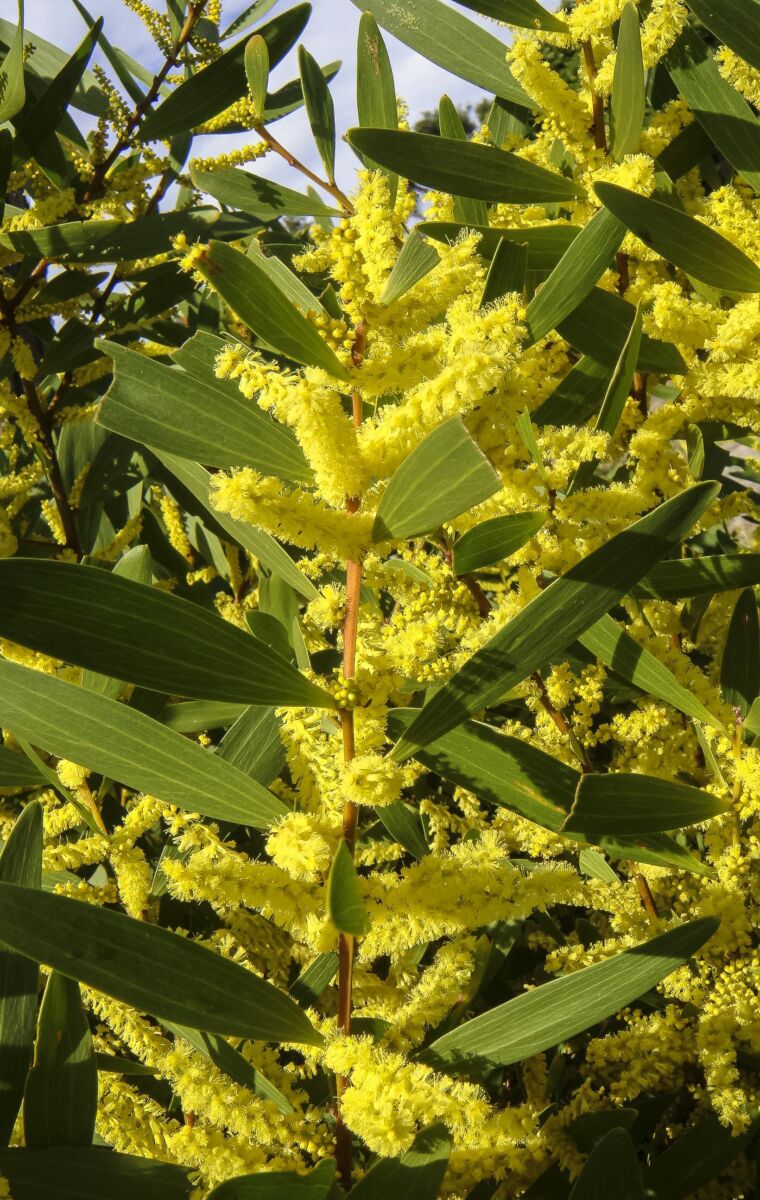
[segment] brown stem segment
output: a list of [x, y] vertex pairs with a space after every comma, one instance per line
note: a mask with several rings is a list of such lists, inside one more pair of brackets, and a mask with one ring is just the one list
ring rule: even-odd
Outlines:
[[[347, 681], [355, 676], [358, 623], [362, 570], [359, 560], [348, 560], [346, 570], [346, 609], [343, 626], [343, 675]], [[350, 1033], [351, 1027], [353, 969], [356, 943], [353, 936], [340, 932], [338, 948], [339, 959], [338, 978], [338, 1026], [344, 1034]], [[341, 1182], [347, 1191], [351, 1184], [352, 1162], [352, 1138], [338, 1107], [336, 1122], [336, 1158]], [[345, 801], [342, 820], [342, 836], [353, 857], [356, 846], [358, 807], [350, 800]], [[343, 755], [345, 764], [355, 757], [355, 736], [353, 710], [346, 707], [340, 714], [343, 741]], [[351, 357], [355, 366], [359, 367], [363, 358], [367, 329], [363, 321], [356, 328]], [[355, 390], [352, 394], [353, 423], [356, 429], [360, 425], [362, 416], [362, 401], [360, 393]], [[359, 497], [348, 497], [345, 508], [351, 513], [358, 511], [360, 503]], [[346, 1077], [337, 1076], [338, 1100], [348, 1084]]]
[[345, 215], [350, 216], [353, 212], [352, 205], [346, 196], [334, 182], [323, 180], [298, 159], [272, 135], [270, 131], [262, 124], [257, 124], [255, 128], [256, 132], [267, 145], [294, 169], [299, 171], [312, 182], [332, 196], [340, 205]]

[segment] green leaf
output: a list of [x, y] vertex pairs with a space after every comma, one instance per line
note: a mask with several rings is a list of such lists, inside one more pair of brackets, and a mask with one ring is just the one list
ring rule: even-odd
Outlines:
[[290, 987], [289, 992], [305, 1007], [312, 1005], [332, 981], [338, 970], [339, 961], [337, 952], [332, 951], [320, 954], [316, 959], [305, 968]]
[[756, 69], [760, 69], [760, 6], [756, 0], [687, 0], [688, 6], [694, 14], [718, 39]]
[[522, 295], [525, 287], [528, 258], [528, 246], [524, 243], [515, 242], [502, 237], [492, 258], [481, 299], [481, 307], [500, 300], [508, 293], [512, 292]]
[[[60, 71], [69, 57], [68, 53], [51, 44], [27, 28], [25, 32], [26, 38], [34, 43], [34, 52], [24, 64], [24, 70], [33, 76], [47, 83]], [[108, 106], [97, 79], [92, 72], [86, 70], [84, 78], [77, 89], [72, 102], [72, 106], [96, 116], [104, 116], [107, 112]], [[9, 48], [14, 42], [20, 23], [14, 23], [0, 18], [0, 43]]]
[[335, 176], [335, 152], [336, 134], [334, 105], [327, 82], [320, 67], [304, 46], [300, 45], [298, 49], [299, 69], [306, 111], [317, 149], [327, 174], [328, 181], [333, 183]]
[[173, 237], [184, 232], [191, 240], [207, 237], [211, 228], [220, 220], [219, 210], [209, 206], [146, 216], [127, 223], [111, 219], [62, 222], [37, 229], [11, 231], [0, 234], [0, 245], [21, 254], [58, 260], [65, 258], [81, 263], [118, 262], [161, 254], [171, 250]]
[[[614, 293], [594, 288], [572, 313], [561, 322], [557, 331], [577, 349], [594, 360], [611, 368], [615, 368], [630, 330], [635, 312], [635, 307]], [[637, 369], [645, 373], [682, 374], [686, 373], [686, 365], [676, 347], [643, 334]]]
[[[245, 37], [231, 47], [201, 71], [195, 73], [172, 92], [140, 125], [140, 135], [143, 141], [162, 140], [200, 125], [224, 110], [245, 95], [247, 84], [245, 69], [245, 49], [249, 39]], [[311, 14], [311, 3], [302, 3], [274, 18], [255, 32], [267, 42], [270, 70], [278, 64], [297, 41], [304, 29]]]
[[458, 3], [474, 11], [502, 22], [522, 28], [547, 30], [555, 32], [567, 32], [568, 26], [563, 21], [540, 5], [537, 0], [457, 0]]
[[183, 1167], [144, 1157], [119, 1154], [105, 1147], [57, 1147], [46, 1150], [13, 1149], [0, 1151], [0, 1171], [12, 1189], [13, 1200], [130, 1200], [187, 1200], [193, 1187]]
[[332, 923], [340, 932], [355, 936], [361, 936], [367, 932], [370, 926], [369, 918], [365, 909], [359, 887], [357, 874], [352, 854], [346, 842], [341, 839], [332, 863], [327, 884], [327, 904], [329, 917]]
[[403, 177], [424, 185], [456, 195], [503, 203], [546, 203], [583, 197], [582, 190], [565, 177], [531, 163], [515, 154], [479, 143], [449, 139], [428, 134], [384, 129], [355, 128], [348, 131], [347, 140], [354, 149]]
[[204, 379], [175, 367], [166, 366], [144, 355], [107, 340], [99, 340], [98, 347], [113, 358], [114, 379], [98, 414], [98, 424], [151, 448], [184, 458], [199, 460], [214, 467], [252, 466], [263, 473], [302, 484], [311, 480], [311, 470], [300, 447], [290, 431], [275, 422], [254, 403], [246, 400], [235, 384], [228, 381]]
[[326, 1200], [332, 1194], [336, 1167], [335, 1160], [325, 1160], [307, 1174], [279, 1171], [263, 1171], [227, 1180], [214, 1189], [208, 1196], [208, 1200]]
[[46, 782], [45, 778], [40, 774], [34, 765], [24, 755], [20, 754], [3, 745], [0, 748], [0, 787], [15, 788], [40, 787]]
[[[642, 312], [640, 304], [636, 309], [629, 333], [621, 351], [620, 357], [610, 378], [595, 425], [595, 430], [613, 435], [616, 430], [632, 385], [636, 364], [639, 358], [642, 332]], [[598, 460], [595, 458], [579, 464], [566, 494], [571, 495], [576, 491], [586, 487], [591, 483]]]
[[244, 63], [248, 88], [251, 99], [254, 119], [258, 122], [263, 120], [265, 108], [270, 65], [269, 60], [269, 50], [266, 40], [259, 33], [250, 38], [245, 47], [244, 56]]
[[230, 764], [135, 709], [91, 693], [70, 683], [10, 662], [0, 661], [0, 723], [6, 728], [47, 751], [80, 764], [186, 811], [264, 829], [287, 813], [283, 803]]
[[610, 135], [612, 155], [619, 162], [628, 154], [635, 153], [638, 149], [644, 122], [646, 100], [645, 91], [645, 73], [643, 63], [639, 17], [637, 9], [629, 0], [621, 14], [617, 42], [617, 51], [612, 85]]
[[729, 809], [730, 803], [684, 783], [638, 774], [607, 774], [584, 774], [579, 783], [573, 806], [562, 828], [563, 832], [583, 834], [590, 842], [609, 835], [638, 836], [677, 829], [708, 820]]
[[381, 304], [390, 305], [400, 298], [427, 274], [439, 264], [440, 256], [420, 235], [417, 230], [413, 230], [404, 242], [398, 257], [386, 283], [381, 299]]
[[610, 376], [609, 368], [588, 356], [583, 356], [570, 370], [550, 394], [532, 414], [533, 423], [540, 427], [548, 424], [581, 426], [599, 408], [607, 388]]
[[665, 66], [674, 84], [699, 123], [713, 143], [737, 171], [756, 191], [760, 189], [760, 125], [751, 107], [735, 88], [722, 76], [709, 50], [695, 28], [687, 26], [664, 59]]
[[712, 143], [710, 139], [697, 121], [691, 121], [660, 153], [656, 159], [657, 166], [665, 172], [673, 182], [681, 178], [712, 153]]
[[313, 684], [265, 644], [220, 617], [190, 601], [96, 568], [54, 560], [10, 558], [0, 561], [0, 636], [103, 674], [161, 692], [248, 704], [335, 707], [333, 697]]
[[228, 1042], [217, 1035], [183, 1026], [165, 1022], [167, 1028], [174, 1034], [184, 1039], [199, 1053], [235, 1082], [251, 1091], [255, 1095], [270, 1101], [283, 1113], [293, 1113], [293, 1107], [283, 1094], [237, 1050]]
[[[35, 1033], [39, 979], [38, 964], [26, 957], [7, 950], [0, 950], [0, 1144], [5, 1147], [10, 1140], [22, 1100], [28, 1068], [31, 1063]], [[27, 804], [14, 824], [0, 855], [0, 881], [38, 889], [41, 885], [43, 837], [42, 809], [38, 802], [34, 801]]]
[[39, 149], [51, 138], [61, 122], [84, 73], [103, 23], [101, 17], [94, 27], [90, 30], [69, 60], [48, 86], [34, 105], [28, 108], [17, 125], [14, 143], [14, 167], [18, 168], [35, 155]]
[[195, 186], [224, 204], [265, 221], [273, 220], [282, 215], [323, 217], [337, 215], [339, 210], [329, 206], [320, 201], [314, 192], [305, 196], [279, 183], [258, 177], [244, 170], [232, 167], [221, 167], [209, 172], [191, 164], [190, 175]]
[[717, 494], [718, 484], [700, 483], [668, 501], [594, 551], [534, 599], [462, 667], [428, 702], [392, 753], [398, 760], [459, 724], [465, 718], [496, 701], [590, 627], [656, 563], [666, 556], [678, 543]]
[[625, 235], [625, 228], [615, 216], [603, 209], [598, 211], [577, 236], [548, 279], [538, 291], [528, 306], [527, 317], [530, 345], [555, 328], [576, 309], [579, 303], [586, 298], [603, 273], [610, 265]]
[[760, 292], [760, 269], [738, 248], [711, 228], [669, 204], [642, 196], [613, 184], [599, 183], [593, 186], [598, 199], [648, 247], [703, 283], [729, 293]]
[[511, 74], [506, 65], [505, 45], [485, 30], [438, 0], [415, 0], [414, 5], [400, 4], [395, 0], [351, 0], [360, 11], [369, 11], [384, 29], [428, 60], [488, 92], [532, 109], [532, 102]]
[[87, 903], [7, 883], [0, 883], [0, 940], [8, 948], [24, 954], [160, 1020], [164, 1020], [228, 1036], [267, 1041], [281, 1041], [321, 1045], [322, 1039], [293, 1000], [256, 974], [188, 939], [162, 928]]
[[719, 730], [724, 729], [721, 720], [708, 711], [691, 689], [681, 685], [669, 669], [655, 656], [638, 644], [610, 615], [607, 614], [579, 636], [580, 643], [616, 674], [643, 691], [664, 701], [692, 718]]
[[212, 241], [197, 266], [201, 273], [233, 311], [255, 334], [277, 350], [296, 362], [319, 367], [337, 379], [348, 380], [349, 374], [316, 329], [291, 301], [257, 257], [250, 258], [222, 242]]
[[648, 572], [632, 590], [632, 596], [642, 599], [654, 598], [672, 600], [714, 594], [760, 584], [760, 554], [726, 554], [705, 556], [689, 559], [675, 559], [660, 563]]
[[524, 446], [527, 451], [548, 491], [549, 487], [547, 480], [546, 472], [542, 456], [539, 449], [534, 429], [531, 421], [529, 412], [525, 410], [515, 418], [515, 428]]
[[279, 734], [279, 724], [274, 708], [251, 706], [244, 711], [231, 726], [219, 744], [217, 754], [263, 786], [268, 787], [279, 774], [284, 764], [284, 753]]
[[651, 1163], [643, 1177], [648, 1196], [655, 1200], [686, 1200], [714, 1180], [742, 1153], [748, 1148], [756, 1133], [756, 1123], [746, 1132], [737, 1135], [729, 1128], [721, 1124], [716, 1116], [711, 1115], [689, 1127], [659, 1155]]
[[211, 475], [197, 463], [159, 451], [154, 447], [150, 447], [157, 458], [212, 516], [224, 535], [257, 558], [265, 568], [286, 582], [308, 600], [313, 599], [318, 595], [317, 590], [279, 544], [271, 535], [244, 522], [236, 520], [214, 510], [210, 502]]
[[33, 1065], [26, 1083], [23, 1112], [25, 1145], [31, 1150], [57, 1146], [90, 1146], [93, 1138], [98, 1100], [97, 1072], [88, 1018], [82, 1003], [78, 983], [54, 971], [49, 975], [40, 1010]]
[[246, 706], [207, 701], [189, 701], [166, 704], [160, 715], [161, 724], [182, 733], [196, 733], [230, 726], [246, 710]]
[[453, 417], [438, 426], [411, 452], [391, 478], [381, 500], [374, 522], [372, 536], [375, 541], [412, 538], [429, 532], [485, 500], [501, 487], [501, 480], [470, 436], [459, 417]]
[[720, 678], [721, 692], [726, 703], [745, 718], [760, 691], [760, 631], [756, 598], [752, 589], [748, 588], [741, 593], [735, 605], [729, 626], [721, 663]]
[[[113, 569], [115, 574], [147, 586], [152, 586], [153, 582], [151, 554], [147, 546], [139, 545], [131, 548], [116, 564]], [[125, 682], [93, 671], [83, 670], [81, 686], [93, 692], [115, 699], [119, 697]]]
[[718, 918], [708, 917], [687, 923], [611, 958], [529, 990], [515, 998], [471, 1020], [434, 1042], [424, 1053], [425, 1061], [448, 1071], [467, 1072], [481, 1063], [489, 1067], [511, 1065], [573, 1037], [626, 1007], [677, 968], [687, 962], [716, 931], [720, 923]]
[[18, 21], [15, 28], [4, 22], [12, 32], [9, 39], [9, 48], [0, 66], [0, 122], [4, 123], [12, 119], [24, 106], [26, 95], [24, 79], [24, 0], [18, 0]]
[[456, 575], [462, 575], [499, 562], [513, 554], [535, 535], [545, 522], [548, 514], [540, 511], [516, 514], [493, 518], [476, 525], [455, 542], [453, 553], [453, 566]]
[[378, 818], [393, 839], [402, 845], [406, 851], [419, 860], [427, 856], [430, 852], [419, 815], [400, 799], [392, 803], [376, 807], [375, 811]]
[[379, 1159], [372, 1165], [365, 1175], [349, 1192], [349, 1200], [386, 1200], [393, 1195], [411, 1200], [438, 1200], [451, 1149], [450, 1135], [443, 1124], [434, 1124], [420, 1131], [409, 1149], [399, 1157]]
[[528, 269], [540, 273], [550, 272], [555, 267], [579, 233], [579, 227], [559, 223], [523, 229], [510, 229], [495, 227], [473, 226], [456, 222], [420, 222], [416, 228], [420, 233], [435, 240], [453, 244], [460, 238], [465, 229], [479, 234], [478, 252], [486, 259], [491, 259], [504, 239], [527, 246], [528, 259], [527, 264]]
[[[364, 127], [396, 129], [398, 125], [398, 116], [395, 87], [391, 63], [385, 43], [373, 14], [365, 11], [360, 18], [357, 47], [357, 109], [359, 124]], [[387, 172], [392, 200], [396, 198], [398, 177], [392, 172]], [[370, 159], [364, 158], [365, 166], [375, 166]]]
[[569, 1200], [644, 1200], [644, 1191], [640, 1167], [631, 1137], [625, 1129], [615, 1128], [607, 1133], [592, 1150], [570, 1194]]
[[[458, 111], [449, 97], [444, 94], [439, 103], [439, 133], [442, 138], [466, 142], [467, 135]], [[485, 201], [456, 195], [453, 198], [453, 209], [455, 220], [482, 226], [488, 226], [488, 210]]]

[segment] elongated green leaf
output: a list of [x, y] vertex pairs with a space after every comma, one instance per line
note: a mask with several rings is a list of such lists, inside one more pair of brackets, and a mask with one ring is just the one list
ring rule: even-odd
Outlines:
[[311, 471], [301, 450], [291, 432], [268, 417], [257, 405], [245, 400], [237, 388], [222, 380], [202, 379], [178, 368], [163, 365], [137, 352], [103, 339], [98, 346], [113, 358], [115, 372], [113, 382], [98, 414], [98, 424], [133, 440], [180, 457], [198, 460], [215, 467], [252, 466], [264, 473], [295, 482], [310, 482]]
[[80, 764], [187, 811], [197, 812], [216, 819], [264, 828], [287, 813], [283, 803], [236, 768], [140, 712], [115, 701], [95, 695], [66, 682], [10, 662], [0, 661], [0, 722], [6, 728], [46, 750]]
[[372, 1165], [362, 1180], [353, 1187], [349, 1194], [350, 1200], [386, 1200], [391, 1195], [407, 1197], [414, 1200], [438, 1200], [451, 1149], [450, 1138], [445, 1126], [438, 1124], [423, 1129], [416, 1137], [410, 1149], [398, 1158], [380, 1159]]
[[332, 981], [338, 970], [339, 961], [337, 952], [327, 952], [320, 955], [304, 969], [288, 990], [305, 1008], [313, 1004]]
[[486, 259], [492, 258], [503, 239], [527, 246], [527, 266], [529, 270], [541, 273], [551, 272], [580, 232], [578, 227], [559, 223], [523, 229], [509, 229], [496, 227], [472, 226], [460, 223], [431, 221], [421, 223], [415, 227], [422, 234], [434, 240], [454, 244], [466, 229], [480, 234], [478, 246], [479, 253]]
[[753, 590], [748, 588], [742, 592], [735, 606], [729, 626], [721, 664], [720, 679], [721, 691], [726, 702], [745, 717], [760, 692], [760, 633], [757, 604]]
[[642, 196], [613, 184], [601, 183], [595, 185], [596, 196], [606, 207], [651, 249], [686, 272], [710, 286], [728, 292], [760, 292], [760, 268], [734, 245], [712, 229], [671, 205], [655, 199]]
[[529, 412], [525, 409], [515, 420], [515, 428], [519, 437], [538, 471], [541, 478], [548, 491], [548, 484], [544, 462], [538, 444], [533, 426], [531, 421]]
[[284, 764], [284, 753], [279, 734], [279, 723], [273, 708], [252, 706], [244, 710], [220, 741], [217, 754], [263, 786], [268, 787], [279, 774]]
[[563, 826], [563, 832], [579, 832], [593, 842], [606, 835], [637, 836], [676, 829], [710, 819], [730, 808], [730, 802], [680, 782], [636, 774], [585, 774], [580, 780], [572, 808]]
[[252, 972], [194, 942], [162, 928], [79, 901], [7, 883], [0, 883], [0, 938], [3, 945], [49, 965], [67, 977], [78, 980], [157, 1018], [228, 1036], [319, 1045], [322, 1039], [292, 999]]
[[581, 231], [548, 279], [528, 305], [527, 320], [530, 341], [535, 342], [560, 324], [590, 292], [601, 276], [610, 265], [625, 235], [625, 226], [614, 216], [602, 208]]
[[720, 920], [711, 917], [689, 922], [609, 959], [537, 987], [468, 1022], [434, 1042], [424, 1053], [425, 1060], [448, 1070], [467, 1072], [469, 1066], [484, 1063], [491, 1067], [519, 1062], [591, 1027], [628, 1005], [693, 956], [718, 928]]
[[224, 535], [257, 558], [265, 568], [286, 582], [300, 594], [309, 599], [316, 598], [317, 590], [274, 538], [266, 532], [217, 512], [211, 507], [210, 496], [211, 475], [200, 465], [183, 458], [174, 456], [151, 447], [156, 456], [164, 465], [212, 516]]
[[352, 854], [346, 842], [341, 840], [332, 863], [327, 886], [328, 913], [333, 924], [340, 932], [360, 937], [369, 930], [369, 920], [362, 899]]
[[453, 562], [455, 573], [459, 575], [471, 572], [503, 560], [513, 554], [535, 535], [545, 522], [547, 516], [546, 512], [531, 512], [495, 518], [482, 522], [463, 535], [454, 545]]
[[709, 50], [695, 28], [687, 26], [664, 60], [666, 68], [679, 92], [710, 139], [744, 179], [757, 191], [760, 187], [760, 124], [749, 104], [721, 74]]
[[641, 1170], [630, 1135], [625, 1129], [616, 1128], [609, 1131], [592, 1150], [570, 1194], [570, 1200], [644, 1200], [644, 1191]]
[[185, 1170], [179, 1166], [144, 1157], [119, 1154], [105, 1147], [58, 1147], [45, 1150], [13, 1149], [0, 1151], [0, 1171], [11, 1187], [14, 1200], [134, 1200], [137, 1195], [143, 1200], [187, 1200], [193, 1187]]
[[90, 1146], [93, 1138], [98, 1098], [97, 1070], [88, 1019], [82, 1003], [78, 983], [53, 971], [48, 979], [40, 1011], [33, 1066], [28, 1076], [24, 1097], [24, 1143], [31, 1150], [57, 1146]]
[[522, 294], [525, 288], [528, 254], [528, 246], [524, 243], [513, 242], [506, 238], [502, 238], [492, 258], [481, 299], [481, 307], [499, 300], [505, 295], [511, 292]]
[[665, 503], [593, 552], [540, 594], [482, 648], [429, 701], [392, 753], [398, 760], [451, 729], [478, 710], [494, 702], [591, 626], [652, 567], [674, 548], [718, 492], [718, 484], [698, 484]]
[[3, 744], [0, 748], [0, 787], [21, 788], [42, 786], [46, 781], [33, 764], [24, 755], [12, 750]]
[[377, 807], [375, 811], [378, 818], [390, 835], [419, 861], [430, 853], [430, 848], [425, 837], [419, 815], [400, 799], [393, 803]]
[[568, 27], [565, 22], [547, 10], [535, 0], [457, 0], [458, 3], [474, 11], [502, 22], [522, 28], [550, 30], [556, 32], [566, 32]]
[[686, 1200], [718, 1177], [748, 1146], [756, 1133], [756, 1122], [748, 1131], [737, 1136], [714, 1116], [710, 1116], [687, 1129], [659, 1155], [651, 1163], [644, 1176], [647, 1195], [655, 1200]]
[[263, 1171], [227, 1180], [209, 1194], [208, 1200], [292, 1200], [326, 1200], [332, 1193], [336, 1167], [334, 1160], [325, 1160], [307, 1174], [299, 1174], [295, 1172]]
[[188, 701], [176, 703], [169, 703], [163, 709], [160, 715], [161, 723], [172, 729], [182, 733], [196, 733], [229, 726], [246, 711], [246, 706], [209, 701]]
[[196, 604], [99, 569], [50, 560], [14, 558], [0, 561], [0, 630], [5, 637], [86, 668], [162, 692], [252, 704], [336, 706], [329, 695], [311, 683], [268, 646]]
[[[39, 972], [37, 963], [3, 948], [0, 952], [0, 1143], [4, 1148], [10, 1140], [21, 1103], [28, 1069], [31, 1062], [35, 1031]], [[38, 802], [30, 802], [23, 810], [13, 827], [0, 855], [0, 882], [19, 884], [32, 889], [41, 886], [43, 833], [42, 810]]]
[[249, 1089], [253, 1094], [270, 1101], [283, 1113], [293, 1113], [293, 1107], [283, 1094], [237, 1050], [227, 1041], [217, 1035], [183, 1026], [165, 1022], [166, 1027], [174, 1034], [183, 1038], [196, 1050], [237, 1083]]
[[712, 142], [698, 122], [694, 121], [682, 129], [657, 157], [656, 161], [661, 170], [665, 171], [673, 182], [680, 179], [712, 152]]
[[[359, 124], [364, 127], [397, 129], [398, 115], [394, 80], [391, 63], [385, 43], [374, 16], [365, 10], [360, 18], [357, 47], [357, 109]], [[396, 195], [398, 179], [394, 172], [387, 172], [392, 200]], [[365, 157], [365, 166], [377, 166], [370, 160]]]
[[17, 168], [31, 158], [51, 138], [64, 116], [75, 91], [80, 82], [103, 24], [101, 17], [88, 33], [72, 56], [51, 82], [34, 105], [28, 108], [17, 127], [14, 145], [14, 163]]
[[[439, 103], [439, 133], [442, 138], [466, 142], [467, 134], [458, 111], [449, 97], [444, 94]], [[453, 199], [454, 220], [481, 226], [488, 226], [488, 209], [484, 200], [455, 195]]]
[[298, 51], [299, 69], [306, 111], [316, 146], [330, 182], [334, 182], [335, 170], [335, 150], [336, 134], [334, 105], [327, 82], [320, 67], [304, 46], [300, 45]]
[[630, 683], [653, 696], [663, 700], [687, 715], [705, 724], [723, 730], [722, 722], [704, 706], [693, 691], [681, 685], [669, 669], [652, 654], [637, 643], [609, 614], [605, 614], [602, 618], [578, 637], [581, 644], [614, 672]]
[[192, 240], [207, 237], [211, 229], [220, 219], [220, 212], [211, 206], [142, 217], [128, 223], [115, 220], [70, 221], [34, 229], [10, 231], [0, 235], [0, 245], [22, 254], [48, 258], [52, 260], [67, 259], [81, 263], [118, 262], [125, 259], [141, 258], [170, 251], [173, 237], [183, 232]]
[[610, 371], [608, 367], [585, 355], [571, 369], [552, 392], [532, 414], [533, 423], [540, 427], [548, 424], [581, 426], [599, 408], [609, 383]]
[[5, 22], [10, 32], [8, 50], [0, 66], [0, 122], [10, 121], [24, 106], [26, 95], [24, 79], [24, 5], [23, 0], [17, 0], [18, 21], [15, 27]]
[[398, 258], [386, 283], [380, 302], [387, 305], [394, 303], [439, 263], [440, 258], [436, 251], [423, 239], [417, 231], [413, 230], [403, 245]]
[[632, 595], [638, 598], [680, 599], [712, 594], [760, 584], [760, 554], [723, 554], [662, 562], [648, 572], [632, 590]]
[[757, 69], [760, 69], [760, 4], [755, 0], [687, 0], [688, 6], [694, 14], [718, 39]]
[[337, 215], [338, 210], [321, 202], [315, 194], [304, 195], [273, 181], [262, 178], [235, 167], [223, 167], [210, 171], [191, 165], [190, 172], [193, 183], [202, 191], [214, 197], [222, 203], [263, 220], [272, 220], [281, 215], [300, 216], [307, 215], [315, 217]]
[[499, 40], [439, 0], [416, 0], [413, 6], [399, 4], [394, 0], [351, 0], [362, 12], [369, 11], [384, 29], [427, 59], [488, 92], [531, 108], [533, 103], [510, 73], [506, 65], [505, 47]]
[[349, 378], [348, 373], [316, 329], [294, 305], [269, 272], [260, 263], [257, 256], [250, 258], [221, 242], [213, 241], [198, 264], [198, 269], [233, 311], [254, 333], [283, 354], [297, 362], [321, 367], [331, 375], [343, 381]]
[[[147, 546], [134, 546], [117, 562], [113, 569], [115, 574], [147, 586], [152, 586], [153, 580], [151, 555]], [[115, 699], [119, 697], [125, 682], [92, 671], [84, 670], [82, 676], [82, 687], [101, 695]]]
[[383, 129], [356, 128], [348, 131], [346, 137], [354, 149], [402, 176], [429, 187], [472, 198], [503, 203], [545, 203], [582, 197], [582, 190], [565, 177], [531, 163], [510, 152], [469, 141], [462, 141], [425, 134]]
[[254, 117], [258, 122], [263, 119], [265, 108], [270, 65], [269, 60], [269, 50], [266, 40], [261, 35], [257, 34], [250, 38], [245, 47], [244, 56], [244, 63], [249, 92], [251, 99]]
[[[245, 36], [204, 69], [194, 74], [171, 93], [141, 124], [140, 135], [144, 141], [160, 140], [197, 126], [226, 109], [245, 94], [247, 84], [244, 61], [245, 48], [249, 39]], [[311, 13], [311, 3], [302, 3], [276, 17], [255, 31], [267, 42], [270, 68], [274, 68], [297, 41], [306, 25]]]
[[[635, 312], [634, 306], [615, 294], [595, 287], [572, 313], [561, 322], [558, 332], [580, 351], [596, 361], [614, 369], [627, 338]], [[643, 334], [637, 369], [643, 372], [662, 373], [668, 375], [685, 373], [687, 367], [676, 347]]]
[[[610, 378], [595, 425], [595, 430], [613, 435], [617, 428], [625, 403], [630, 391], [640, 351], [642, 331], [642, 312], [640, 304], [636, 309], [629, 333], [621, 351], [620, 357]], [[597, 462], [595, 458], [579, 464], [568, 490], [568, 495], [589, 485], [593, 477]]]
[[645, 107], [645, 75], [643, 63], [639, 17], [636, 7], [630, 1], [624, 8], [620, 19], [611, 100], [611, 148], [614, 156], [619, 162], [628, 154], [635, 153], [638, 148], [644, 121]]
[[453, 417], [432, 431], [404, 461], [392, 477], [382, 497], [373, 525], [373, 540], [380, 541], [391, 538], [404, 539], [427, 533], [486, 499], [502, 486], [500, 479], [468, 433], [459, 417]]

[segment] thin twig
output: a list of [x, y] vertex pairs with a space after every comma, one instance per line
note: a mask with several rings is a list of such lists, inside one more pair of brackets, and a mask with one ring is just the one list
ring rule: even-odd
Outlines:
[[332, 196], [340, 205], [344, 215], [349, 216], [353, 213], [352, 205], [346, 196], [336, 184], [322, 179], [301, 162], [275, 138], [263, 124], [257, 124], [254, 128], [263, 141], [289, 165], [300, 172], [312, 182]]

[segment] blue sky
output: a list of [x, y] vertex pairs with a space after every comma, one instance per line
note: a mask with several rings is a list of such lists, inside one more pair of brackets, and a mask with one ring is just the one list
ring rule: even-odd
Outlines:
[[[351, 0], [312, 0], [313, 15], [301, 40], [321, 64], [340, 58], [344, 64], [330, 87], [334, 98], [339, 134], [355, 123], [355, 51], [360, 13]], [[445, 91], [457, 104], [475, 103], [483, 95], [476, 87], [432, 65], [387, 34], [386, 40], [393, 65], [397, 91], [406, 100], [413, 116], [434, 106]], [[103, 15], [108, 39], [148, 66], [159, 66], [160, 57], [138, 18], [118, 0], [84, 0], [92, 15]], [[29, 30], [66, 49], [74, 49], [86, 28], [74, 5], [62, 0], [26, 0], [25, 24]], [[276, 135], [294, 154], [316, 170], [320, 169], [303, 110], [276, 123]], [[292, 170], [271, 155], [253, 168], [258, 173], [300, 187]], [[348, 147], [339, 141], [337, 179], [344, 189], [351, 188], [356, 159]], [[195, 155], [216, 153], [250, 139], [238, 137], [197, 138], [194, 147]], [[273, 81], [279, 85], [298, 74], [293, 51], [273, 75]], [[226, 24], [246, 7], [249, 0], [226, 0], [222, 23]], [[0, 10], [7, 19], [15, 19], [15, 0], [0, 0]], [[291, 7], [296, 0], [279, 0], [267, 17]], [[501, 40], [507, 41], [506, 30], [490, 27]], [[465, 15], [484, 25], [489, 23], [469, 12]], [[162, 0], [154, 1], [154, 6], [162, 9]]]

